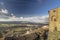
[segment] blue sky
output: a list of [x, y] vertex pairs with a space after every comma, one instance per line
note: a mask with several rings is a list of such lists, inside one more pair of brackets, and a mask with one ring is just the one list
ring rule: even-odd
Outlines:
[[59, 7], [60, 5], [60, 0], [0, 0], [0, 2], [3, 2], [4, 3], [4, 7], [10, 12], [15, 14], [17, 16], [25, 16], [23, 17], [32, 16], [36, 16], [47, 15], [48, 14], [48, 10], [52, 9], [53, 8]]
[[13, 13], [11, 14], [14, 15], [17, 17], [22, 17], [20, 18], [27, 17], [34, 17], [39, 16], [37, 17], [44, 16], [48, 15], [48, 10], [58, 7], [60, 7], [60, 0], [0, 0], [0, 8], [1, 8], [6, 10], [1, 10], [8, 13], [9, 14]]

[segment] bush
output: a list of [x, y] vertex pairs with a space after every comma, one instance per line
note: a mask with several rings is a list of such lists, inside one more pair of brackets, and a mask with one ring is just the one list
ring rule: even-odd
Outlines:
[[3, 34], [1, 32], [0, 34], [0, 38], [3, 38]]

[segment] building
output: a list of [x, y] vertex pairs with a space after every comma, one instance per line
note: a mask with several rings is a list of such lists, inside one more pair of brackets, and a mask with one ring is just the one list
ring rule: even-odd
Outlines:
[[52, 9], [48, 11], [49, 15], [49, 31], [48, 36], [48, 40], [60, 40], [60, 7], [57, 8], [53, 9]]

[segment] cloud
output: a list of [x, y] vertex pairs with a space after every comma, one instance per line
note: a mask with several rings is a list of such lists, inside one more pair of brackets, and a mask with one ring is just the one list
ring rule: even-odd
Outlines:
[[24, 21], [33, 22], [40, 23], [44, 23], [48, 22], [47, 19], [48, 21], [48, 16], [44, 16], [36, 17], [27, 17], [23, 18], [25, 17], [21, 17], [12, 16], [12, 17], [7, 18], [9, 19], [2, 19], [4, 18], [0, 19], [0, 21]]
[[39, 23], [44, 23], [48, 22], [47, 19], [48, 21], [48, 16], [42, 16], [40, 17], [25, 17], [27, 18], [22, 17], [18, 18], [19, 17], [11, 17], [10, 20], [12, 19], [12, 21], [26, 21]]
[[6, 9], [1, 9], [1, 12], [7, 14], [8, 12], [8, 10]]
[[12, 16], [15, 14], [11, 13]]
[[39, 17], [31, 17], [23, 18], [22, 16], [22, 20], [20, 17], [20, 21], [26, 21], [33, 22], [40, 23], [44, 23], [48, 22], [47, 19], [48, 21], [48, 16], [41, 16]]
[[8, 10], [6, 9], [0, 9], [0, 14], [8, 14]]
[[[0, 21], [24, 21], [33, 22], [40, 23], [44, 23], [48, 22], [48, 16], [47, 15], [45, 16], [39, 16], [27, 17], [16, 17], [12, 12], [10, 15], [12, 16], [6, 16], [8, 14], [9, 14], [9, 13], [7, 9], [1, 9], [1, 11], [0, 11], [3, 15], [4, 17], [4, 13], [5, 14], [5, 17], [4, 18], [1, 18], [0, 16]], [[1, 16], [2, 16], [2, 15], [1, 14]], [[6, 20], [5, 18], [6, 17]]]
[[9, 12], [7, 11], [9, 10], [5, 9], [4, 2], [0, 2], [0, 7], [1, 5], [0, 9], [0, 13], [4, 13], [7, 14]]
[[48, 16], [41, 16], [39, 17], [34, 17], [26, 18], [31, 22], [42, 23], [48, 22], [46, 21], [48, 18]]
[[[17, 17], [13, 13], [9, 14], [9, 13], [7, 9], [3, 9], [3, 8], [0, 10], [0, 21], [28, 21], [28, 22], [45, 23], [48, 22], [48, 16], [46, 15], [46, 16], [33, 16], [33, 17]], [[4, 5], [4, 3], [3, 2], [0, 2], [1, 5]], [[1, 17], [5, 15], [5, 17]], [[7, 15], [11, 15], [11, 16], [7, 16]], [[38, 1], [41, 1], [41, 0], [38, 0]], [[2, 15], [1, 15], [2, 14]], [[6, 18], [5, 17], [6, 17]]]

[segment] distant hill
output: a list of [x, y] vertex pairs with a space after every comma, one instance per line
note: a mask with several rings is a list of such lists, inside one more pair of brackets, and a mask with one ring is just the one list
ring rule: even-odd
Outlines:
[[22, 21], [0, 21], [0, 24], [48, 24], [48, 22], [46, 23], [38, 23], [34, 22]]

